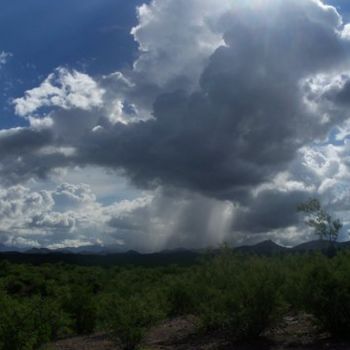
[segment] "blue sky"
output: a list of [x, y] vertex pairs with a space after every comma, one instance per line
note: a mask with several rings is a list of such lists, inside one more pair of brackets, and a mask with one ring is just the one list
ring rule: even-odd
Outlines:
[[329, 5], [335, 6], [338, 10], [343, 16], [345, 20], [348, 20], [350, 15], [350, 5], [348, 1], [346, 0], [329, 0], [325, 3], [331, 4]]
[[145, 1], [138, 0], [67, 0], [57, 1], [35, 0], [4, 0], [1, 6], [0, 21], [0, 34], [1, 50], [13, 54], [5, 69], [0, 71], [1, 80], [0, 85], [1, 92], [0, 103], [3, 112], [0, 121], [0, 128], [11, 126], [24, 121], [14, 117], [12, 109], [9, 105], [11, 98], [22, 96], [23, 92], [35, 86], [57, 67], [64, 66], [86, 71], [90, 74], [106, 74], [132, 64], [137, 52], [137, 46], [130, 33], [130, 29], [137, 23], [136, 14], [136, 7]]
[[348, 0], [328, 0], [330, 7], [317, 0], [86, 0], [3, 0], [0, 16], [0, 243], [13, 247], [58, 247], [97, 244], [118, 244], [124, 249], [155, 250], [180, 247], [205, 247], [226, 241], [236, 244], [272, 239], [282, 244], [293, 245], [315, 237], [295, 211], [297, 203], [316, 196], [334, 216], [342, 218], [345, 223], [340, 239], [347, 239], [350, 231], [350, 162], [350, 24], [350, 4]]

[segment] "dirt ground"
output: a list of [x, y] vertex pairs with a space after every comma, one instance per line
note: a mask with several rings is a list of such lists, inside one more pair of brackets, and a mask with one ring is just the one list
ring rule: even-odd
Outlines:
[[[231, 343], [221, 334], [199, 335], [196, 331], [196, 323], [194, 317], [177, 318], [163, 322], [162, 324], [150, 330], [145, 339], [141, 348], [147, 350], [229, 350], [350, 350], [350, 342], [346, 343], [334, 341], [326, 333], [321, 333], [315, 325], [311, 316], [303, 314], [295, 315], [291, 314], [283, 318], [282, 322], [275, 327], [270, 329], [261, 339], [252, 343]], [[49, 345], [45, 350], [119, 350], [117, 346], [104, 334], [96, 334], [91, 336], [81, 337], [77, 337], [58, 341]]]

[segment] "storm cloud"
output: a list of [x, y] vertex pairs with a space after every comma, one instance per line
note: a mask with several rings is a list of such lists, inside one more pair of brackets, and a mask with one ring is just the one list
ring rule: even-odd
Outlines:
[[[349, 26], [344, 24], [336, 9], [317, 0], [216, 1], [212, 0], [155, 0], [138, 8], [139, 23], [131, 32], [139, 46], [139, 55], [132, 68], [97, 77], [60, 67], [40, 85], [14, 101], [16, 111], [30, 126], [0, 132], [1, 176], [16, 184], [32, 178], [48, 178], [53, 171], [66, 168], [96, 166], [123, 174], [136, 187], [156, 193], [148, 203], [122, 215], [103, 214], [103, 226], [108, 235], [131, 246], [139, 245], [152, 247], [215, 244], [235, 234], [258, 234], [278, 231], [297, 226], [300, 221], [295, 211], [296, 204], [312, 195], [324, 195], [327, 200], [336, 195], [328, 181], [346, 167], [340, 157], [332, 159], [333, 173], [315, 173], [311, 164], [305, 165], [305, 154], [311, 150], [322, 155], [323, 149], [314, 145], [323, 143], [335, 129], [347, 135], [350, 97], [350, 45]], [[50, 217], [40, 215], [32, 220], [33, 227], [57, 225], [62, 219], [56, 212]], [[220, 227], [220, 213], [225, 213], [224, 227]], [[146, 242], [156, 240], [163, 243], [157, 245]], [[211, 223], [203, 218], [214, 217]], [[167, 228], [164, 222], [174, 222]], [[348, 175], [344, 169], [342, 180]]]
[[78, 151], [83, 162], [122, 168], [140, 186], [168, 184], [200, 192], [208, 196], [235, 200], [255, 186], [268, 180], [288, 165], [300, 148], [311, 141], [324, 138], [338, 118], [331, 115], [325, 122], [319, 114], [314, 113], [305, 100], [304, 90], [301, 83], [307, 77], [336, 69], [346, 62], [348, 44], [340, 35], [340, 19], [334, 9], [313, 1], [283, 1], [266, 1], [263, 6], [237, 5], [233, 13], [227, 13], [221, 21], [224, 25], [224, 44], [214, 52], [200, 77], [199, 88], [190, 94], [180, 90], [158, 96], [153, 106], [153, 120], [125, 125], [118, 123], [111, 128], [103, 128], [84, 137]]

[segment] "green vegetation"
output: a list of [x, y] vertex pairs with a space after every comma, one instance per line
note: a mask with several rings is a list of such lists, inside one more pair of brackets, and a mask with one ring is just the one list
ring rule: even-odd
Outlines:
[[262, 257], [235, 254], [225, 247], [219, 255], [206, 255], [201, 262], [189, 266], [127, 267], [86, 267], [64, 264], [46, 264], [38, 266], [0, 262], [0, 350], [24, 350], [39, 349], [41, 345], [58, 338], [79, 334], [86, 334], [98, 331], [108, 332], [124, 349], [136, 349], [149, 328], [167, 318], [192, 314], [198, 321], [198, 332], [220, 332], [234, 341], [261, 336], [265, 330], [289, 311], [306, 312], [314, 315], [320, 326], [334, 335], [345, 337], [350, 334], [350, 253], [344, 250], [331, 258], [321, 254], [281, 255]]

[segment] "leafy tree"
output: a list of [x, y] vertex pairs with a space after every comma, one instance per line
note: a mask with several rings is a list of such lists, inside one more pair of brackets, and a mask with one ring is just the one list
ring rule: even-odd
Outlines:
[[298, 211], [307, 214], [306, 224], [314, 229], [315, 233], [319, 235], [320, 239], [327, 239], [331, 244], [337, 241], [339, 233], [343, 225], [339, 219], [333, 219], [329, 213], [322, 207], [319, 200], [315, 198], [312, 198], [305, 202], [298, 205]]

